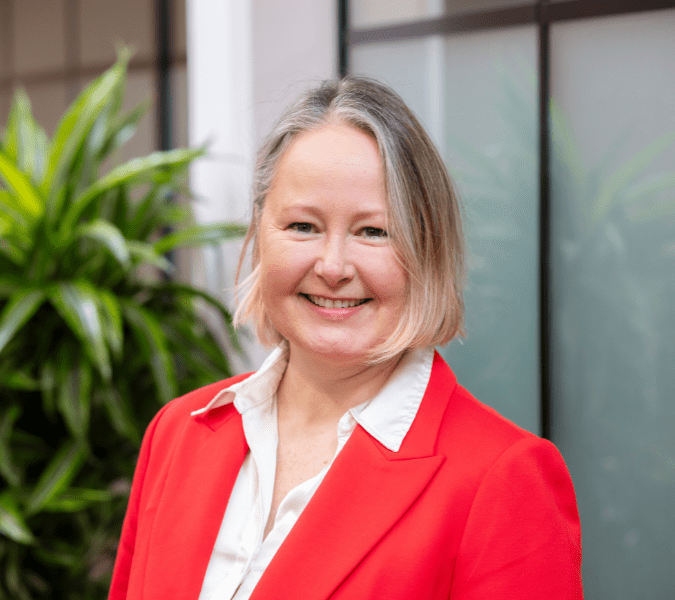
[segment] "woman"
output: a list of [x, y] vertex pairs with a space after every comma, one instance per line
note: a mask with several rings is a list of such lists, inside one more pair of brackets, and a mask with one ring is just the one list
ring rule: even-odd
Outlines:
[[581, 598], [579, 521], [573, 488], [564, 462], [553, 445], [515, 426], [470, 396], [433, 348], [462, 332], [463, 245], [458, 203], [442, 161], [426, 133], [397, 95], [383, 85], [363, 78], [345, 78], [308, 92], [283, 116], [261, 150], [256, 170], [253, 217], [245, 245], [252, 245], [253, 270], [236, 318], [254, 320], [260, 340], [278, 346], [257, 373], [212, 384], [167, 404], [149, 426], [140, 455], [113, 578], [110, 598], [261, 599], [426, 599]]

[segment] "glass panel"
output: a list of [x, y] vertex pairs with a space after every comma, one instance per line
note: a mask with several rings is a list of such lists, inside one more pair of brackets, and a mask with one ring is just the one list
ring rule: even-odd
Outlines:
[[555, 25], [551, 28], [552, 68], [552, 218], [553, 362], [552, 437], [564, 454], [577, 488], [584, 542], [584, 578], [587, 597], [600, 600], [672, 599], [675, 586], [675, 520], [672, 513], [675, 502], [675, 185], [675, 61], [675, 11], [669, 10]]
[[440, 15], [443, 10], [443, 0], [399, 0], [395, 2], [388, 0], [352, 0], [349, 4], [350, 16], [350, 26], [354, 28], [367, 28], [418, 20]]
[[11, 11], [14, 19], [13, 39], [14, 45], [13, 51], [16, 73], [20, 75], [57, 69], [62, 69], [65, 65], [65, 50], [64, 31], [65, 27], [64, 6], [63, 0], [22, 0], [13, 2]]
[[454, 36], [446, 40], [436, 38], [353, 46], [351, 56], [352, 72], [375, 76], [395, 88], [421, 120], [439, 146], [459, 186], [465, 206], [465, 220], [471, 253], [470, 285], [466, 294], [468, 339], [462, 344], [456, 341], [442, 351], [461, 383], [479, 398], [530, 431], [539, 432], [539, 409], [537, 277], [537, 195], [538, 167], [537, 150], [536, 29], [529, 27]]
[[469, 285], [466, 294], [466, 341], [454, 341], [442, 352], [459, 379], [475, 396], [521, 426], [536, 433], [540, 433], [540, 399], [538, 344], [538, 122], [536, 74], [537, 40], [535, 27], [527, 27], [451, 36], [446, 45], [445, 89], [446, 133], [448, 163], [455, 174], [465, 208], [465, 221], [470, 253]]
[[153, 58], [155, 39], [155, 16], [153, 0], [117, 0], [113, 3], [109, 0], [89, 0], [79, 2], [81, 33], [81, 60], [83, 65], [97, 65], [113, 62], [116, 56], [116, 47], [120, 42], [132, 46], [135, 51], [134, 58], [139, 59]]

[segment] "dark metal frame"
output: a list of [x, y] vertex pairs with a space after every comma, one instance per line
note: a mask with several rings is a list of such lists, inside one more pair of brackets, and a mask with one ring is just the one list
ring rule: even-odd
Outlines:
[[169, 0], [155, 0], [156, 30], [156, 75], [157, 97], [156, 130], [158, 138], [157, 142], [159, 150], [169, 150], [173, 145], [173, 132], [171, 78], [170, 69], [173, 49], [171, 8]]
[[550, 317], [551, 313], [550, 272], [550, 224], [549, 145], [550, 61], [549, 32], [551, 23], [675, 8], [675, 0], [567, 0], [557, 1], [543, 0], [510, 7], [446, 15], [436, 18], [374, 28], [351, 30], [349, 23], [349, 0], [338, 0], [339, 48], [339, 73], [345, 76], [349, 71], [349, 48], [354, 45], [392, 41], [471, 31], [502, 28], [511, 26], [534, 25], [538, 26], [539, 126], [540, 183], [539, 188], [539, 309], [540, 313], [539, 344], [541, 387], [541, 436], [551, 439], [551, 386]]

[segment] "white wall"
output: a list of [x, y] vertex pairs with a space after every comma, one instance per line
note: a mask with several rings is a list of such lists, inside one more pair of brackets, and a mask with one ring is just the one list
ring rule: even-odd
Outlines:
[[251, 0], [252, 11], [253, 67], [252, 73], [254, 112], [254, 138], [257, 144], [268, 132], [281, 111], [302, 89], [325, 78], [336, 77], [338, 70], [337, 14], [337, 0], [294, 0], [285, 2], [276, 0]]
[[[197, 145], [211, 139], [210, 159], [199, 161], [190, 172], [191, 189], [200, 198], [195, 207], [195, 216], [199, 222], [239, 221], [246, 222], [250, 216], [250, 177], [256, 148], [284, 107], [304, 88], [320, 80], [337, 75], [337, 0], [295, 0], [288, 2], [273, 0], [187, 0], [187, 22], [188, 140], [190, 145]], [[239, 251], [239, 243], [230, 243], [216, 249], [192, 253], [188, 271], [181, 274], [223, 298], [230, 306], [234, 306], [232, 290]], [[249, 359], [235, 364], [238, 371], [257, 368], [267, 352], [254, 342], [246, 345]]]

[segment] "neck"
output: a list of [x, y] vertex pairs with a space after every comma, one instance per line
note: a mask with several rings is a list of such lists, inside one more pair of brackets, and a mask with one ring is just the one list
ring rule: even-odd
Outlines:
[[399, 361], [400, 357], [383, 364], [370, 365], [359, 362], [345, 362], [333, 357], [328, 358], [305, 353], [291, 348], [289, 352], [289, 362], [278, 390], [278, 404], [279, 418], [287, 418], [307, 427], [335, 424], [346, 411], [375, 396], [383, 387]]

